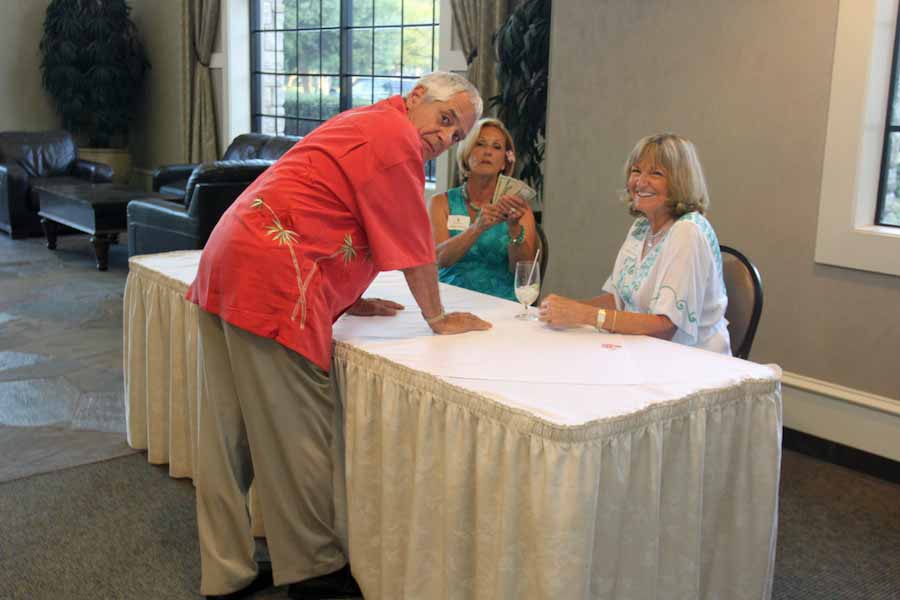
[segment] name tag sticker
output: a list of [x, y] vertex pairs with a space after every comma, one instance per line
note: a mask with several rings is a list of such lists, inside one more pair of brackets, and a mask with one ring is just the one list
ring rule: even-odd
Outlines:
[[448, 230], [461, 231], [468, 229], [471, 221], [469, 215], [449, 215], [447, 223]]

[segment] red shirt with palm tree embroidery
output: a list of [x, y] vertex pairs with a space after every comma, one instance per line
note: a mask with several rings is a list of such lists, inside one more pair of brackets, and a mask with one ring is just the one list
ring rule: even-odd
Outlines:
[[417, 131], [407, 117], [403, 97], [394, 96], [370, 106], [346, 111], [327, 121], [296, 144], [244, 191], [219, 220], [203, 251], [197, 276], [187, 293], [187, 299], [236, 326], [260, 336], [273, 339], [315, 363], [326, 372], [330, 370], [333, 322], [362, 295], [379, 271], [406, 269], [436, 261], [429, 217], [423, 200], [424, 180], [423, 146]]

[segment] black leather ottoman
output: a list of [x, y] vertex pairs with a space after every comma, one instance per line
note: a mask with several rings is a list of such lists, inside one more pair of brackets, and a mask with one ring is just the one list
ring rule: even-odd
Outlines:
[[47, 247], [55, 250], [59, 225], [64, 225], [91, 235], [90, 240], [94, 247], [98, 270], [105, 271], [108, 267], [109, 244], [118, 242], [118, 234], [127, 230], [126, 208], [129, 201], [138, 198], [155, 198], [172, 199], [172, 196], [143, 191], [123, 184], [103, 183], [87, 183], [65, 184], [62, 183], [36, 186], [40, 205], [39, 215], [47, 240]]

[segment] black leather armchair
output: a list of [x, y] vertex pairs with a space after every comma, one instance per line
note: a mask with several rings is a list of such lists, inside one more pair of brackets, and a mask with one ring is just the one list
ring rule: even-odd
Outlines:
[[[302, 138], [293, 136], [274, 136], [256, 133], [237, 135], [223, 154], [222, 161], [266, 160], [271, 161], [276, 160]], [[194, 170], [200, 164], [175, 164], [161, 166], [153, 175], [153, 191], [184, 198], [188, 181]]]
[[267, 160], [242, 160], [238, 161], [221, 161], [199, 165], [193, 170], [187, 183], [184, 202], [154, 198], [132, 200], [127, 207], [127, 221], [129, 256], [179, 250], [202, 249], [218, 220], [232, 203], [272, 162]]
[[113, 169], [105, 164], [78, 159], [76, 146], [70, 134], [65, 131], [48, 131], [44, 132], [0, 132], [0, 228], [15, 239], [33, 235], [41, 235], [42, 231], [37, 213], [40, 207], [37, 193], [32, 188], [36, 185], [111, 182]]

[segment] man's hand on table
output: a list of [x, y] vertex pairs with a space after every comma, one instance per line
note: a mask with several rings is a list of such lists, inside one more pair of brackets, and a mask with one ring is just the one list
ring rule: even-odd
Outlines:
[[354, 304], [347, 309], [347, 314], [358, 316], [394, 316], [399, 311], [404, 309], [404, 306], [396, 302], [377, 298], [368, 298], [370, 299], [359, 298]]
[[491, 328], [491, 324], [470, 313], [460, 312], [444, 313], [442, 307], [438, 284], [437, 267], [435, 263], [429, 263], [402, 270], [409, 288], [420, 309], [424, 318], [435, 334], [455, 334], [478, 330], [486, 330]]
[[491, 323], [483, 320], [473, 314], [466, 312], [453, 312], [444, 314], [442, 318], [432, 321], [429, 324], [433, 332], [437, 334], [446, 335], [464, 333], [470, 331], [478, 331], [487, 330], [492, 327]]

